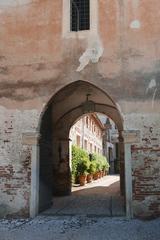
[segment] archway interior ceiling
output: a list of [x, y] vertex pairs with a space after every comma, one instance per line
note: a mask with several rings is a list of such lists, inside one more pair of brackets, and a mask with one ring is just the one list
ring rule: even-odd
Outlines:
[[63, 123], [68, 124], [68, 127], [72, 126], [72, 125], [78, 118], [84, 114], [83, 110], [83, 106], [84, 104], [87, 100], [87, 94], [88, 96], [88, 101], [92, 101], [95, 105], [95, 112], [98, 112], [106, 114], [109, 117], [114, 121], [119, 129], [120, 130], [122, 130], [123, 126], [122, 119], [120, 114], [116, 106], [116, 105], [110, 97], [104, 92], [100, 89], [93, 85], [89, 83], [81, 81], [77, 81], [65, 87], [56, 94], [53, 98], [51, 102], [52, 104], [52, 122], [54, 126], [55, 124], [57, 129], [62, 127]]
[[[97, 88], [89, 84], [83, 84], [85, 83], [80, 84], [76, 84], [76, 82], [74, 86], [74, 84], [67, 85], [69, 86], [65, 88], [58, 92], [58, 94], [54, 97], [53, 106], [54, 104], [53, 113], [56, 112], [57, 118], [59, 118], [58, 115], [61, 115], [60, 111], [61, 112], [68, 112], [72, 107], [72, 109], [78, 106], [84, 102], [86, 101], [86, 95], [90, 93], [89, 100], [95, 101], [93, 102], [98, 103], [107, 104], [113, 106], [114, 106], [114, 104], [110, 98], [106, 96], [104, 92], [103, 92]], [[61, 109], [59, 109], [59, 106], [61, 106]]]

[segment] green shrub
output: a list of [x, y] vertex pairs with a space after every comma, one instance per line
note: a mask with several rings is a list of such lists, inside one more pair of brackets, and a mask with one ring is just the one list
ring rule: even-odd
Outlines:
[[97, 159], [97, 155], [95, 154], [89, 154], [90, 160], [91, 161], [96, 161]]
[[106, 157], [103, 156], [99, 154], [89, 154], [84, 150], [78, 147], [73, 145], [72, 148], [72, 182], [77, 182], [77, 177], [82, 174], [86, 175], [88, 173], [95, 173], [99, 171], [108, 171], [109, 167], [108, 161], [107, 161]]
[[76, 172], [77, 176], [83, 175], [87, 175], [88, 173], [88, 172], [90, 165], [90, 161], [86, 159], [83, 159], [79, 161], [77, 165], [77, 174]]
[[90, 160], [91, 162], [95, 161], [97, 164], [97, 171], [107, 170], [107, 172], [109, 168], [109, 164], [105, 156], [98, 154], [90, 154]]
[[96, 161], [92, 161], [91, 163], [90, 161], [90, 167], [89, 165], [88, 173], [92, 174], [96, 173], [97, 169], [97, 165]]
[[[82, 169], [84, 169], [83, 171], [88, 171], [85, 169], [89, 168], [89, 156], [87, 152], [82, 149], [78, 147], [73, 145], [72, 148], [72, 181], [75, 182], [76, 182], [76, 179], [79, 174], [78, 172], [82, 171]], [[81, 163], [84, 161], [84, 164]]]

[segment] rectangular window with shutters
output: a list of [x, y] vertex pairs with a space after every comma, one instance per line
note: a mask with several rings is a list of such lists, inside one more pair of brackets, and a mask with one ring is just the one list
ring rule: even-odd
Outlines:
[[70, 0], [70, 8], [71, 6], [70, 13], [70, 25], [71, 31], [78, 31], [89, 30], [90, 28], [90, 0]]

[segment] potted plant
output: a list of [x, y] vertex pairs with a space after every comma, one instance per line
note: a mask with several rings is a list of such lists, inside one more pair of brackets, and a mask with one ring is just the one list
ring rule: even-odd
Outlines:
[[88, 172], [89, 166], [89, 160], [85, 159], [83, 159], [79, 161], [77, 165], [77, 173], [79, 180], [80, 186], [84, 186], [85, 185]]
[[109, 164], [107, 160], [103, 163], [103, 168], [102, 166], [104, 176], [106, 176], [108, 172], [109, 168]]
[[97, 180], [99, 178], [98, 169], [98, 165], [97, 161], [93, 161], [92, 163], [94, 167], [93, 178], [95, 180]]
[[[89, 161], [89, 157], [87, 152], [82, 149], [78, 147], [73, 145], [72, 148], [72, 183], [75, 184], [79, 184], [79, 175], [81, 171], [80, 169], [82, 164], [80, 163], [84, 160]], [[78, 167], [79, 169], [77, 169]]]
[[102, 169], [102, 166], [101, 161], [97, 161], [97, 166], [98, 178], [101, 178], [102, 177], [101, 173]]
[[93, 179], [93, 175], [96, 171], [96, 166], [93, 161], [92, 163], [91, 161], [88, 171], [87, 179], [87, 183], [93, 182], [92, 181]]

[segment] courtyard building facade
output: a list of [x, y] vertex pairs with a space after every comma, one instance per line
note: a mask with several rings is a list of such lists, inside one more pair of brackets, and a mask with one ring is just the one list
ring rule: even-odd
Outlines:
[[103, 140], [104, 126], [96, 114], [92, 114], [84, 116], [77, 121], [72, 127], [70, 131], [70, 138], [72, 142], [72, 144], [77, 146], [85, 150], [89, 153], [93, 153], [100, 154], [102, 155], [103, 151], [103, 143], [102, 145]]

